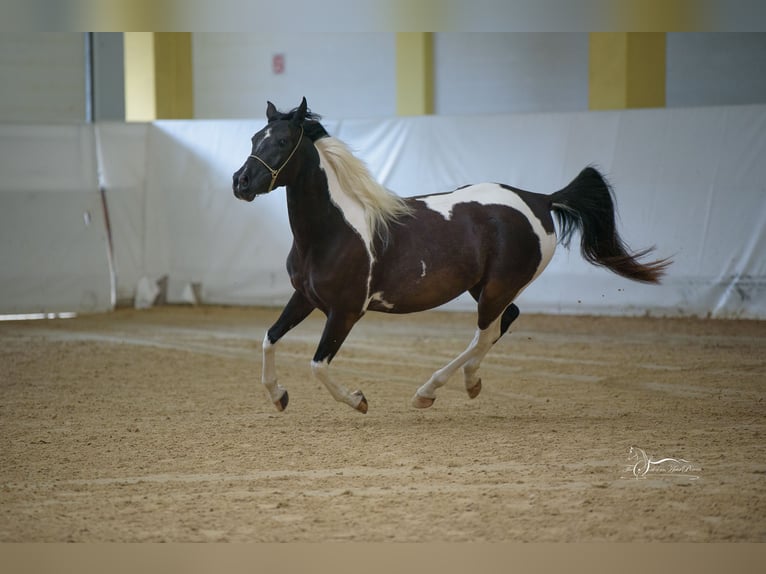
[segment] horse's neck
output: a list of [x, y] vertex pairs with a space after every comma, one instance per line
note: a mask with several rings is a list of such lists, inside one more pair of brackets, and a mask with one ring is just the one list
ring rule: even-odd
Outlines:
[[311, 246], [318, 246], [324, 241], [331, 238], [338, 226], [342, 225], [343, 215], [335, 204], [331, 201], [326, 179], [323, 172], [318, 167], [298, 177], [294, 185], [288, 186], [286, 190], [289, 219], [295, 243], [299, 251], [305, 253]]

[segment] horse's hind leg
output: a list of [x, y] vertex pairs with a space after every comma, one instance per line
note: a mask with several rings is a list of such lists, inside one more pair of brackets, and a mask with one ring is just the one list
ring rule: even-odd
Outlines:
[[265, 335], [263, 345], [262, 382], [278, 411], [283, 411], [288, 403], [289, 397], [286, 389], [277, 383], [275, 359], [275, 347], [277, 342], [291, 329], [297, 325], [307, 317], [315, 307], [302, 295], [296, 291], [288, 302], [278, 319]]
[[[487, 351], [482, 355], [468, 360], [463, 367], [464, 378], [466, 391], [471, 399], [475, 398], [481, 392], [481, 378], [476, 374], [484, 357], [489, 350], [487, 347]], [[501, 336], [507, 332], [512, 322], [518, 317], [520, 313], [518, 308], [515, 304], [511, 304], [506, 308], [501, 317], [500, 324], [500, 334], [492, 343], [493, 346]]]
[[416, 408], [428, 408], [434, 403], [436, 389], [444, 385], [451, 376], [460, 368], [464, 368], [465, 385], [470, 398], [475, 398], [481, 390], [481, 380], [476, 374], [481, 362], [496, 341], [507, 331], [511, 323], [519, 316], [519, 310], [512, 302], [519, 290], [502, 281], [491, 281], [469, 290], [478, 303], [478, 328], [473, 340], [466, 350], [440, 370], [436, 371], [426, 383], [420, 387], [413, 398], [412, 403]]
[[417, 408], [429, 408], [435, 400], [435, 393], [438, 388], [444, 385], [451, 376], [460, 368], [472, 361], [477, 362], [474, 371], [478, 368], [478, 364], [501, 334], [502, 317], [498, 317], [484, 328], [479, 328], [469, 346], [459, 355], [444, 367], [436, 371], [427, 382], [418, 389], [412, 400], [413, 406]]

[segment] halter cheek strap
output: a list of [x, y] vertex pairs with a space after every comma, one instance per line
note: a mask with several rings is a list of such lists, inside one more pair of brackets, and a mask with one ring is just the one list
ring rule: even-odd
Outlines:
[[304, 133], [303, 126], [301, 126], [301, 132], [298, 141], [288, 157], [278, 169], [274, 169], [270, 166], [262, 159], [256, 155], [252, 154], [248, 156], [257, 160], [267, 168], [271, 174], [271, 182], [266, 193], [270, 192], [274, 187], [274, 185], [280, 173], [291, 159], [297, 150], [302, 140]]

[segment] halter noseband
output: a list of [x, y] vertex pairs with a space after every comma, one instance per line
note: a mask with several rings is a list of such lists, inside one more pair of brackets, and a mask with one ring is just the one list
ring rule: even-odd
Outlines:
[[249, 157], [257, 160], [267, 168], [271, 174], [271, 183], [266, 193], [270, 192], [273, 188], [277, 178], [281, 172], [296, 152], [302, 140], [304, 133], [303, 126], [301, 126], [301, 132], [298, 141], [288, 157], [279, 168], [275, 169], [271, 167], [262, 159], [256, 155], [250, 153]]

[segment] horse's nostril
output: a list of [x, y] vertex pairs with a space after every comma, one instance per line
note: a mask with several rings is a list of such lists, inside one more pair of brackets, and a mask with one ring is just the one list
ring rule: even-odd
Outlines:
[[245, 176], [244, 174], [239, 176], [238, 180], [238, 184], [240, 188], [244, 188], [248, 186], [249, 181], [246, 175]]

